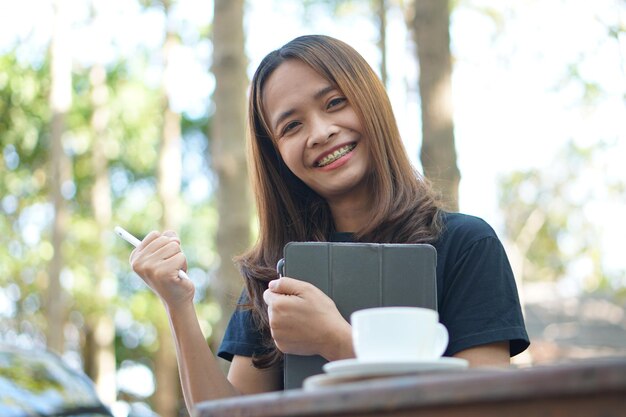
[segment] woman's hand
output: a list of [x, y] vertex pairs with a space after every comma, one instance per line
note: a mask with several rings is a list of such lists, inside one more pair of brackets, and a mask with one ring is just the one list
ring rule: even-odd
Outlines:
[[269, 282], [269, 287], [264, 293], [264, 300], [268, 307], [268, 313], [271, 333], [278, 349], [285, 353], [304, 355], [311, 355], [318, 354], [329, 360], [333, 360], [354, 357], [351, 335], [351, 326], [344, 320], [331, 299], [316, 287], [306, 282], [285, 277]]
[[152, 231], [147, 235], [141, 243], [130, 255], [130, 263], [133, 269], [162, 300], [168, 308], [173, 307], [192, 300], [195, 289], [193, 284], [190, 280], [178, 278], [178, 269], [186, 270], [187, 266], [186, 259], [180, 247], [180, 240], [175, 232], [169, 231], [162, 233]]

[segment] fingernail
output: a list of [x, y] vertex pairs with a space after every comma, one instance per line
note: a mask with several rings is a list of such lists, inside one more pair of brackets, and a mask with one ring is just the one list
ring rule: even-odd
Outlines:
[[268, 285], [269, 289], [274, 289], [278, 283], [277, 284], [277, 280], [274, 280], [270, 281]]

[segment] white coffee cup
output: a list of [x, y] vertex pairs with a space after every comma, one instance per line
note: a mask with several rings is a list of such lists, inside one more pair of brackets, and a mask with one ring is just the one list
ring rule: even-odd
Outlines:
[[444, 325], [439, 322], [438, 312], [431, 309], [412, 307], [380, 307], [356, 311], [351, 316], [353, 344], [356, 356], [359, 361], [370, 362], [409, 361], [432, 360], [439, 358], [446, 350], [448, 342], [448, 332]]

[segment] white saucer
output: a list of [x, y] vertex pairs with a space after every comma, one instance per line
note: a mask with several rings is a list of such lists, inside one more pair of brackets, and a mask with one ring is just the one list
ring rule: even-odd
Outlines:
[[349, 359], [336, 361], [327, 363], [323, 366], [323, 370], [329, 375], [347, 377], [363, 377], [383, 375], [393, 375], [411, 373], [438, 372], [452, 370], [466, 369], [468, 366], [468, 361], [460, 358], [446, 357], [441, 357], [436, 359], [430, 360], [400, 361], [370, 362], [363, 362], [356, 359]]

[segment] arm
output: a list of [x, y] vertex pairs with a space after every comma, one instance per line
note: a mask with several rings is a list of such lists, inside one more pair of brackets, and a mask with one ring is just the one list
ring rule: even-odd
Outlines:
[[186, 303], [181, 305], [173, 306], [165, 305], [168, 314], [176, 348], [180, 378], [187, 409], [191, 412], [193, 405], [201, 401], [228, 397], [237, 395], [241, 392], [227, 380], [209, 347], [201, 331], [193, 303]]
[[173, 232], [158, 233], [152, 231], [132, 253], [130, 260], [133, 269], [161, 299], [165, 306], [174, 338], [176, 349], [182, 388], [187, 408], [191, 411], [193, 405], [200, 401], [222, 398], [249, 392], [263, 390], [265, 386], [272, 386], [263, 379], [270, 376], [269, 373], [257, 375], [259, 371], [252, 367], [242, 367], [238, 359], [234, 365], [233, 374], [238, 376], [231, 381], [223, 374], [215, 357], [208, 346], [200, 328], [193, 303], [194, 287], [192, 282], [178, 278], [178, 269], [186, 269], [186, 261], [180, 247], [180, 242]]
[[187, 408], [191, 410], [193, 405], [201, 401], [223, 398], [238, 395], [259, 393], [280, 389], [282, 373], [281, 368], [264, 370], [255, 368], [252, 363], [252, 358], [241, 356], [235, 356], [230, 367], [228, 378], [225, 378], [217, 361], [207, 344], [201, 332], [193, 305], [187, 305], [175, 311], [168, 309], [170, 323], [176, 346], [180, 376]]
[[240, 393], [245, 395], [280, 390], [282, 387], [283, 372], [281, 367], [266, 369], [258, 369], [253, 366], [252, 359], [253, 358], [235, 355], [233, 359], [229, 370], [228, 379], [233, 385], [238, 387]]
[[505, 341], [473, 347], [459, 352], [453, 355], [454, 357], [461, 358], [468, 360], [470, 367], [482, 367], [486, 366], [493, 367], [506, 367], [510, 365], [509, 346], [509, 341]]

